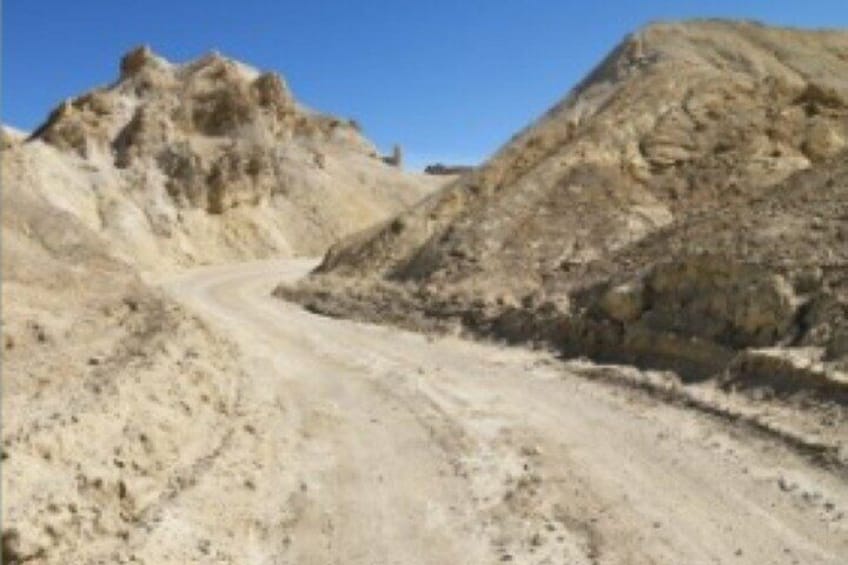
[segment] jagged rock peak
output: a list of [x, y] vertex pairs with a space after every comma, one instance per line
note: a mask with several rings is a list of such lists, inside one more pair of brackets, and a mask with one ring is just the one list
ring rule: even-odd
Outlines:
[[168, 64], [165, 60], [155, 54], [148, 45], [142, 45], [132, 49], [121, 58], [120, 65], [120, 76], [122, 80], [130, 77], [136, 74], [145, 67], [152, 66], [160, 67]]
[[349, 121], [302, 110], [281, 76], [274, 72], [263, 72], [214, 51], [186, 63], [172, 64], [145, 45], [132, 49], [121, 58], [119, 79], [109, 87], [96, 88], [57, 107], [31, 137], [87, 158], [99, 153], [124, 168], [138, 157], [155, 157], [167, 145], [202, 138], [215, 143], [239, 140], [273, 146], [295, 139], [310, 142], [339, 144], [361, 153], [374, 154], [374, 148]]

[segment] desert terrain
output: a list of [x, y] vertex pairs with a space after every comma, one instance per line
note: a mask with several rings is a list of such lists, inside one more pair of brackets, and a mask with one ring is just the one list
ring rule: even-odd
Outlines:
[[799, 30], [713, 20], [649, 25], [626, 38], [565, 98], [478, 167], [439, 167], [436, 175], [405, 170], [396, 156], [382, 156], [354, 120], [320, 113], [299, 102], [283, 78], [215, 53], [176, 64], [142, 46], [121, 58], [114, 82], [62, 103], [31, 133], [2, 129], [2, 547], [4, 563], [521, 564], [844, 564], [848, 558], [848, 32]]

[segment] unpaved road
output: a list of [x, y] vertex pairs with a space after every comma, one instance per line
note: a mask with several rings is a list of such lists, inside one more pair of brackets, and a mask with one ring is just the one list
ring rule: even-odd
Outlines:
[[273, 261], [200, 269], [163, 285], [173, 295], [234, 339], [245, 350], [246, 374], [232, 385], [239, 388], [238, 435], [211, 458], [192, 486], [164, 512], [163, 523], [184, 542], [197, 532], [220, 531], [217, 539], [199, 539], [211, 563], [231, 555], [240, 563], [321, 564], [464, 564], [511, 563], [693, 564], [848, 564], [848, 486], [844, 478], [814, 467], [782, 446], [706, 416], [654, 401], [643, 394], [577, 378], [544, 354], [446, 338], [434, 339], [394, 329], [320, 317], [268, 295], [281, 280], [295, 280], [311, 267], [310, 261]]

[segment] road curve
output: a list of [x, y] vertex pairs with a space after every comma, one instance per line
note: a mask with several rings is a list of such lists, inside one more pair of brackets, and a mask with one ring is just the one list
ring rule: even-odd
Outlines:
[[234, 379], [240, 399], [235, 415], [250, 433], [218, 454], [189, 496], [175, 500], [168, 512], [173, 524], [222, 519], [227, 535], [239, 540], [237, 562], [295, 564], [484, 564], [500, 562], [546, 564], [848, 564], [848, 486], [842, 479], [810, 465], [786, 448], [705, 416], [658, 402], [639, 393], [581, 379], [542, 353], [417, 334], [314, 315], [269, 296], [274, 285], [303, 276], [314, 263], [300, 259], [202, 268], [163, 283], [163, 288], [239, 345], [245, 356], [245, 374]]

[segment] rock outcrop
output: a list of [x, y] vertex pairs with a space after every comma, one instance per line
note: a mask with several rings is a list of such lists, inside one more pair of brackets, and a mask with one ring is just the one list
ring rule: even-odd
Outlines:
[[399, 168], [403, 168], [403, 151], [400, 145], [395, 144], [390, 155], [383, 157], [383, 161], [387, 164]]
[[312, 112], [300, 106], [281, 77], [275, 73], [263, 73], [215, 53], [182, 65], [172, 64], [142, 46], [122, 57], [118, 81], [62, 103], [19, 149], [5, 157], [11, 183], [43, 180], [28, 171], [41, 159], [62, 160], [88, 178], [78, 193], [42, 181], [30, 188], [82, 219], [90, 229], [104, 233], [128, 260], [154, 270], [165, 266], [266, 256], [272, 254], [318, 254], [339, 237], [368, 226], [417, 201], [437, 185], [433, 180], [385, 165], [354, 122]]

